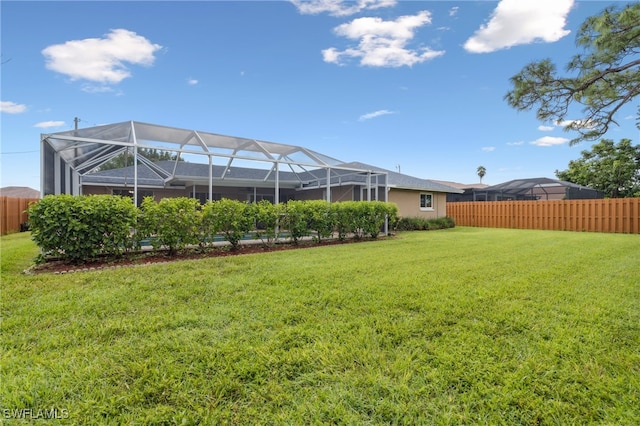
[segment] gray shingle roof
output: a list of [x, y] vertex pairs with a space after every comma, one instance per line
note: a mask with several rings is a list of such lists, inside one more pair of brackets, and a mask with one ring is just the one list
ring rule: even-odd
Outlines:
[[0, 188], [0, 195], [9, 197], [18, 198], [40, 198], [40, 191], [34, 189], [29, 187], [15, 186], [10, 186], [6, 187]]
[[347, 167], [351, 167], [387, 173], [389, 180], [389, 186], [400, 189], [424, 190], [429, 191], [451, 193], [464, 193], [460, 189], [445, 185], [441, 183], [432, 180], [422, 179], [388, 170], [374, 166], [359, 162], [348, 162], [340, 165]]
[[[174, 167], [176, 180], [207, 180], [209, 175], [209, 166], [206, 164], [186, 162], [161, 161], [153, 164], [159, 169], [155, 172], [150, 166], [143, 164], [138, 166], [138, 184], [142, 186], [164, 186], [164, 179], [173, 175]], [[452, 193], [462, 193], [462, 190], [429, 180], [421, 179], [358, 162], [350, 162], [337, 165], [349, 169], [358, 169], [363, 171], [382, 172], [387, 173], [389, 180], [389, 186], [394, 188]], [[134, 170], [133, 165], [125, 168], [101, 171], [85, 175], [82, 183], [89, 184], [100, 184], [121, 185], [127, 182], [132, 185], [134, 176]], [[237, 167], [230, 167], [227, 171], [225, 179], [231, 182], [235, 180], [242, 181], [271, 182], [275, 181], [275, 173], [271, 173], [266, 169], [261, 169]], [[321, 186], [326, 184], [326, 171], [322, 171], [295, 173], [280, 169], [279, 176], [280, 183], [298, 186], [301, 180], [312, 182], [319, 181]], [[332, 169], [332, 183], [337, 182], [337, 177], [341, 177], [341, 183], [346, 184], [351, 183], [366, 184], [366, 176], [352, 171], [340, 169]], [[226, 167], [213, 165], [213, 178], [218, 181], [225, 171]], [[377, 183], [384, 184], [384, 175]]]

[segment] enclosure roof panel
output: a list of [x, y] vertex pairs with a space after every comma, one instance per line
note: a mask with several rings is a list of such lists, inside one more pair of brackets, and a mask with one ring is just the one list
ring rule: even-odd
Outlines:
[[[209, 165], [203, 164], [168, 161], [160, 161], [154, 164], [167, 176], [171, 176], [173, 180], [207, 183], [209, 171]], [[228, 168], [216, 165], [212, 167], [212, 175], [217, 185], [221, 180], [253, 182], [273, 182], [276, 176], [267, 169], [255, 169], [239, 167]], [[105, 170], [92, 173], [83, 177], [83, 184], [101, 184], [120, 185], [133, 182], [134, 176], [134, 166], [130, 166], [122, 168]], [[165, 186], [164, 176], [154, 171], [146, 164], [141, 164], [138, 168], [138, 182], [144, 185], [160, 187]], [[290, 187], [296, 187], [299, 181], [294, 173], [285, 171], [280, 173], [281, 184]]]
[[212, 154], [234, 158], [244, 158], [265, 161], [280, 161], [324, 167], [338, 165], [342, 161], [303, 147], [240, 137], [132, 121], [124, 122], [41, 135], [67, 162], [73, 162], [78, 152], [85, 157], [93, 152], [98, 152], [104, 144], [127, 146], [139, 145], [143, 147], [160, 149], [168, 151], [201, 154]]
[[484, 188], [478, 191], [483, 192], [507, 192], [517, 194], [527, 192], [534, 188], [538, 187], [542, 188], [559, 187], [582, 189], [591, 189], [570, 182], [547, 178], [540, 178], [517, 179]]

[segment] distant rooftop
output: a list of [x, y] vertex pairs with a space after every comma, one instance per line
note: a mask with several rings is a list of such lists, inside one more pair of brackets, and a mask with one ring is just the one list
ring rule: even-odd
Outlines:
[[463, 189], [480, 188], [484, 188], [488, 187], [488, 185], [480, 183], [464, 184], [450, 181], [434, 180], [432, 181], [435, 182], [448, 186], [455, 188], [465, 190]]
[[40, 198], [40, 191], [29, 187], [15, 186], [9, 186], [7, 187], [0, 188], [0, 195], [9, 197], [18, 198]]

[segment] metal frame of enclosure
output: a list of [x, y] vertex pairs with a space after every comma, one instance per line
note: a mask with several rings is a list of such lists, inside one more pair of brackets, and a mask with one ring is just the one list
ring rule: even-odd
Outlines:
[[[604, 194], [600, 191], [579, 185], [570, 182], [547, 178], [531, 178], [529, 179], [518, 179], [480, 189], [476, 188], [473, 189], [473, 201], [492, 201], [515, 200], [538, 200], [540, 199], [549, 200], [550, 195], [562, 193], [564, 199], [597, 199], [604, 198]], [[479, 200], [480, 197], [484, 198]]]
[[[279, 176], [282, 168], [296, 176], [298, 190], [325, 188], [327, 201], [331, 201], [331, 187], [346, 185], [352, 175], [355, 181], [366, 182], [367, 199], [371, 201], [371, 190], [375, 180], [375, 191], [382, 184], [385, 188], [383, 201], [387, 201], [389, 188], [386, 171], [361, 169], [345, 166], [343, 162], [304, 147], [151, 124], [130, 121], [41, 135], [41, 195], [64, 194], [81, 195], [83, 178], [100, 170], [100, 166], [121, 155], [132, 155], [134, 171], [133, 181], [134, 201], [138, 201], [138, 168], [142, 163], [163, 179], [166, 188], [184, 179], [208, 185], [210, 200], [213, 196], [213, 188], [216, 183], [229, 185], [234, 183], [227, 173], [232, 165], [249, 165], [256, 168], [268, 170], [264, 182], [273, 182], [275, 203], [279, 203], [280, 181]], [[175, 156], [176, 166], [172, 173], [159, 167], [138, 152], [143, 148], [169, 152]], [[175, 173], [179, 159], [208, 165], [209, 174], [203, 183], [203, 176], [180, 176]], [[214, 164], [224, 166], [224, 172], [214, 176]]]

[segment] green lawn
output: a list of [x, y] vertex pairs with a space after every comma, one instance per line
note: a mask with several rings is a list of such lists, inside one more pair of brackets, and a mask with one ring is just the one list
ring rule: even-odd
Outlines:
[[1, 237], [2, 311], [1, 417], [35, 416], [55, 408], [61, 424], [418, 424], [449, 425], [472, 424], [577, 424], [640, 425], [640, 235], [490, 229], [458, 227], [450, 230], [406, 233], [380, 241], [61, 275], [23, 275], [38, 251], [25, 233]]

